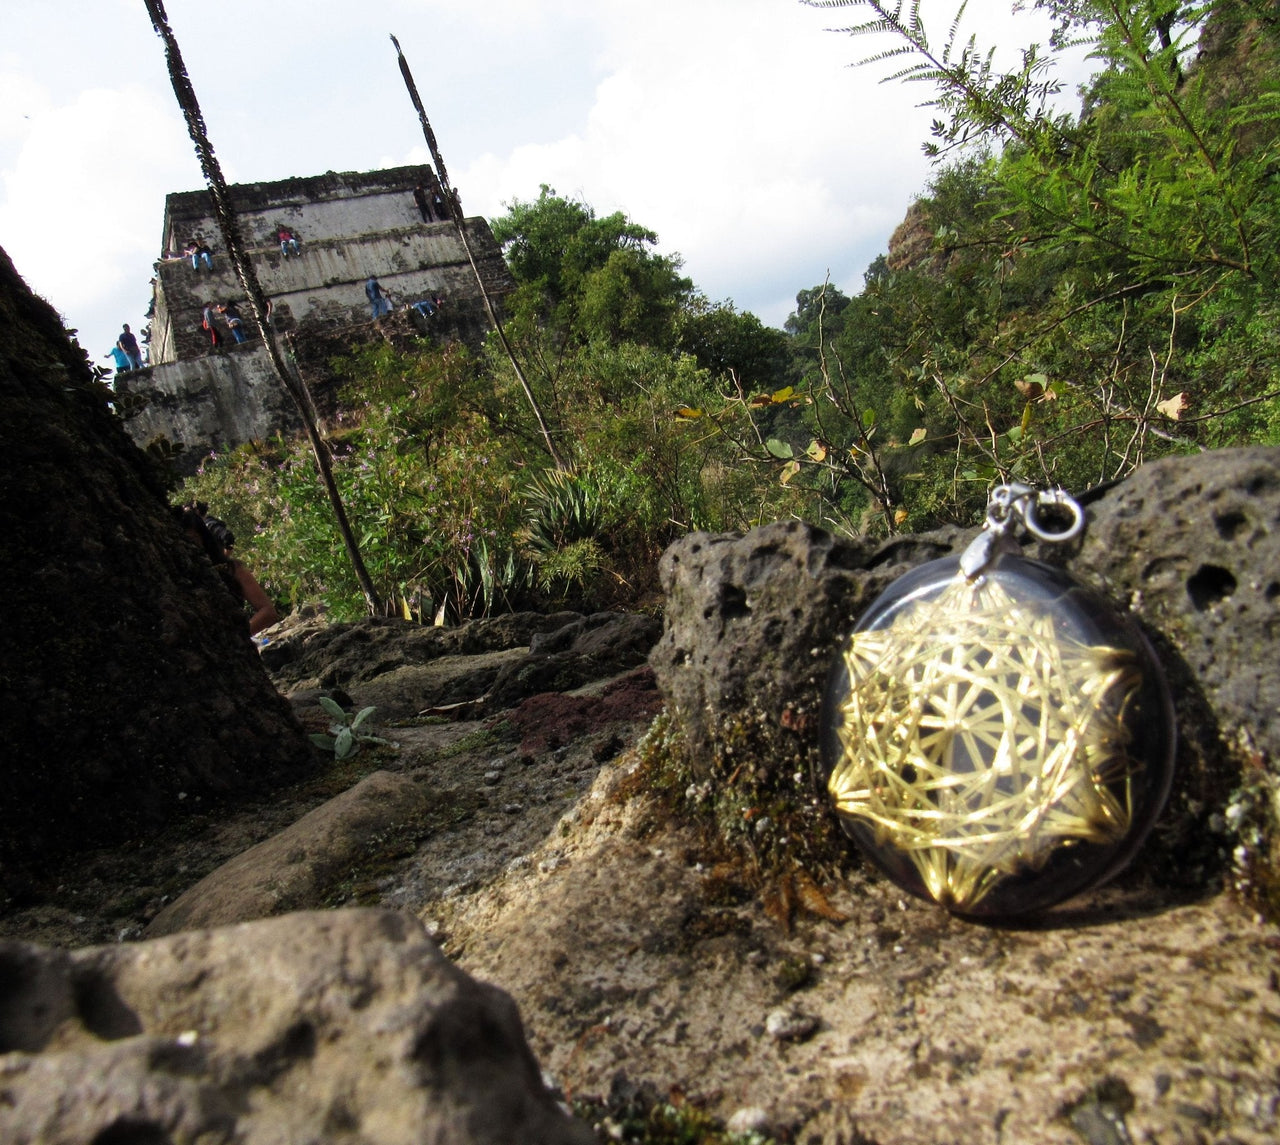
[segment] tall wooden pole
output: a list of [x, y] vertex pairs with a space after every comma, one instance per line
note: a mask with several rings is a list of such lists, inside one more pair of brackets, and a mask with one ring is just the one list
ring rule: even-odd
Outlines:
[[305, 385], [286, 364], [267, 316], [268, 304], [246, 252], [227, 187], [175, 37], [169, 25], [162, 0], [144, 0], [154, 28], [164, 43], [169, 74], [177, 101], [181, 107], [212, 198], [214, 214], [239, 281], [249, 301], [257, 327], [275, 373], [298, 408], [322, 483], [330, 502], [346, 550], [371, 616], [381, 611], [378, 595], [363, 561], [333, 475], [329, 451], [319, 431], [317, 410]]
[[564, 470], [568, 468], [560, 455], [532, 389], [509, 343], [491, 300], [470, 246], [460, 205], [450, 185], [445, 166], [407, 61], [396, 37], [392, 34], [390, 38], [396, 50], [399, 67], [411, 100], [419, 118], [427, 145], [443, 190], [446, 205], [476, 279], [487, 315], [510, 361], [541, 431], [549, 453], [557, 469]]

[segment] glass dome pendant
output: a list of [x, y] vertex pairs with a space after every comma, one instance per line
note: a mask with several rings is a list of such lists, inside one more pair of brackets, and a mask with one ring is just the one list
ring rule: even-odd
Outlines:
[[902, 888], [963, 915], [997, 917], [1045, 909], [1110, 878], [1131, 859], [1159, 814], [1171, 785], [1175, 733], [1172, 705], [1159, 661], [1141, 631], [1118, 607], [1058, 567], [1022, 557], [1014, 535], [1019, 526], [1041, 541], [1068, 542], [1084, 530], [1084, 511], [1066, 492], [1012, 484], [994, 490], [983, 531], [961, 556], [930, 562], [898, 578], [874, 601], [832, 662], [821, 711], [822, 783], [844, 830], [875, 865]]

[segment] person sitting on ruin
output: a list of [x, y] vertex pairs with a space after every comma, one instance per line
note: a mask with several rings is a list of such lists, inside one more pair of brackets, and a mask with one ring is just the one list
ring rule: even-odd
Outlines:
[[415, 310], [424, 318], [430, 318], [444, 305], [444, 297], [437, 295], [432, 295], [430, 299], [422, 300], [412, 304], [410, 308]]
[[216, 308], [223, 316], [236, 344], [243, 344], [247, 341], [243, 326], [243, 317], [234, 302], [229, 302]]
[[278, 239], [282, 256], [287, 257], [291, 250], [296, 255], [300, 255], [300, 249], [298, 240], [291, 230], [287, 228], [281, 227], [278, 232]]
[[234, 544], [234, 534], [217, 518], [207, 516], [207, 506], [198, 502], [190, 505], [174, 506], [174, 516], [188, 537], [202, 548], [231, 593], [251, 610], [248, 622], [248, 632], [251, 637], [278, 621], [279, 615], [275, 605], [249, 569], [241, 562], [231, 557], [229, 550]]
[[211, 250], [200, 235], [190, 240], [184, 253], [189, 254], [191, 258], [193, 269], [198, 271], [200, 261], [203, 260], [207, 268], [212, 272]]
[[124, 324], [120, 335], [117, 340], [116, 346], [124, 352], [129, 361], [129, 368], [134, 371], [142, 368], [142, 358], [140, 348], [135, 336], [131, 332], [128, 324]]

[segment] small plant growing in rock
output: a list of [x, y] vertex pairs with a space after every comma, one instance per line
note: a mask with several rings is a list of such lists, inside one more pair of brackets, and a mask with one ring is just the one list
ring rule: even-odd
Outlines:
[[330, 724], [328, 734], [316, 733], [311, 736], [312, 742], [324, 750], [333, 752], [337, 761], [345, 760], [355, 755], [363, 745], [388, 746], [397, 747], [393, 742], [380, 737], [361, 732], [361, 727], [376, 710], [375, 706], [365, 707], [352, 718], [335, 700], [321, 695], [318, 702], [325, 712], [332, 717], [334, 722]]

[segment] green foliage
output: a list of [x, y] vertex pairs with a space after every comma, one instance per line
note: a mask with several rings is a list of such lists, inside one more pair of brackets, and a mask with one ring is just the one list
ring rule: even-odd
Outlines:
[[[830, 0], [819, 7], [860, 9], [865, 19], [844, 31], [889, 45], [871, 54], [898, 79], [932, 85], [939, 116], [928, 148], [945, 159], [853, 296], [825, 284], [801, 290], [783, 332], [698, 293], [644, 226], [543, 189], [534, 203], [515, 202], [493, 225], [518, 286], [506, 299], [508, 336], [565, 464], [549, 470], [546, 443], [505, 350], [363, 350], [333, 365], [345, 383], [329, 435], [336, 477], [378, 592], [405, 618], [455, 620], [519, 606], [606, 607], [647, 598], [662, 549], [683, 531], [739, 529], [790, 515], [839, 531], [882, 534], [977, 518], [992, 482], [1015, 480], [1085, 489], [1165, 453], [1280, 439], [1280, 305], [1276, 221], [1280, 211], [1280, 39], [1271, 9], [1248, 1], [1038, 0], [1056, 21], [1052, 47], [1085, 42], [1099, 68], [1075, 117], [1050, 108], [1053, 56], [1030, 46], [1007, 72], [953, 21], [939, 39], [924, 26], [919, 3]], [[276, 600], [324, 600], [339, 619], [364, 610], [304, 448], [277, 439], [208, 460], [187, 493], [211, 504], [241, 538], [244, 557]]]
[[538, 586], [548, 594], [559, 588], [585, 593], [609, 563], [597, 538], [604, 510], [599, 488], [589, 473], [548, 470], [537, 475], [521, 493], [527, 519], [520, 536], [535, 566]]
[[[1080, 488], [1123, 475], [1151, 456], [1204, 446], [1270, 439], [1278, 387], [1275, 372], [1277, 166], [1280, 143], [1280, 78], [1274, 16], [1236, 0], [1191, 4], [1162, 0], [1105, 4], [1082, 0], [1040, 0], [1056, 21], [1054, 44], [1085, 43], [1099, 67], [1077, 119], [1049, 109], [1052, 58], [1029, 46], [1012, 71], [997, 71], [993, 55], [962, 35], [960, 13], [936, 43], [924, 25], [919, 4], [888, 6], [869, 0], [833, 0], [816, 6], [861, 8], [868, 18], [842, 31], [889, 42], [863, 62], [890, 63], [888, 78], [932, 84], [939, 115], [928, 151], [950, 157], [900, 229], [897, 255], [869, 274], [864, 293], [839, 312], [837, 330], [803, 368], [816, 403], [808, 419], [823, 456], [807, 455], [792, 482], [814, 481], [817, 470], [852, 527], [884, 526], [920, 527], [942, 519], [970, 519], [991, 481], [1011, 478]], [[796, 337], [814, 322], [797, 314]]]
[[[718, 386], [691, 356], [630, 342], [597, 340], [562, 351], [552, 378], [538, 381], [562, 440], [574, 442], [582, 461], [570, 475], [551, 470], [506, 358], [475, 358], [456, 347], [401, 353], [383, 345], [332, 364], [345, 383], [329, 433], [334, 473], [375, 586], [395, 614], [429, 623], [438, 616], [451, 621], [510, 609], [548, 606], [607, 607], [654, 591], [658, 556], [672, 538], [691, 527], [725, 528], [743, 525], [743, 505], [758, 506], [771, 475], [743, 470], [731, 441], [678, 418], [677, 410], [714, 400]], [[323, 599], [336, 619], [362, 615], [364, 598], [351, 575], [305, 444], [275, 439], [207, 459], [184, 493], [212, 504], [240, 538], [240, 554], [274, 598], [292, 605]]]
[[774, 1139], [755, 1132], [736, 1133], [728, 1131], [722, 1122], [690, 1103], [654, 1100], [643, 1086], [636, 1095], [624, 1098], [612, 1098], [608, 1101], [581, 1098], [572, 1104], [575, 1117], [593, 1125], [601, 1138], [636, 1145], [771, 1145]]
[[693, 355], [699, 366], [716, 376], [736, 378], [746, 388], [774, 390], [785, 384], [792, 359], [790, 339], [781, 331], [765, 327], [754, 314], [738, 312], [731, 302], [712, 304], [696, 296], [680, 315], [676, 325], [677, 346], [681, 351]]
[[508, 214], [492, 221], [493, 234], [501, 245], [519, 289], [509, 301], [515, 333], [527, 339], [539, 327], [557, 340], [580, 343], [600, 339], [615, 342], [630, 340], [668, 347], [672, 325], [693, 284], [680, 274], [681, 259], [654, 254], [657, 234], [634, 223], [618, 212], [599, 219], [589, 205], [560, 197], [545, 183], [535, 203], [516, 201], [508, 204]]
[[538, 585], [546, 592], [551, 593], [562, 584], [566, 591], [575, 590], [585, 592], [597, 577], [607, 566], [605, 555], [599, 543], [593, 538], [579, 538], [547, 553], [538, 561]]
[[525, 505], [527, 521], [524, 533], [527, 545], [538, 554], [550, 553], [567, 544], [592, 537], [598, 530], [603, 510], [599, 490], [588, 473], [574, 473], [558, 470], [548, 470], [536, 476], [522, 492], [521, 499]]
[[336, 701], [322, 695], [317, 702], [333, 720], [329, 727], [329, 734], [316, 733], [311, 736], [311, 741], [323, 750], [332, 751], [337, 761], [344, 761], [357, 754], [361, 747], [367, 745], [396, 747], [391, 741], [364, 732], [360, 729], [376, 710], [376, 706], [367, 706], [352, 718]]
[[[515, 501], [516, 473], [525, 458], [522, 443], [492, 432], [475, 398], [475, 364], [457, 348], [405, 356], [386, 347], [334, 364], [349, 381], [342, 393], [342, 409], [329, 435], [334, 472], [370, 573], [380, 593], [402, 615], [430, 621], [440, 610], [453, 619], [513, 605], [527, 572], [516, 558], [512, 537], [520, 517]], [[363, 599], [345, 561], [340, 542], [305, 443], [274, 440], [208, 459], [186, 488], [214, 506], [241, 539], [243, 557], [273, 597], [297, 605], [310, 600], [325, 600], [336, 618], [352, 618], [363, 613]]]

